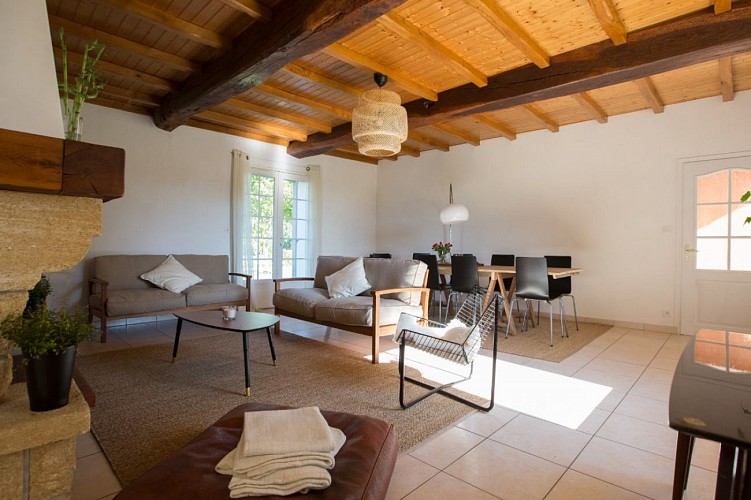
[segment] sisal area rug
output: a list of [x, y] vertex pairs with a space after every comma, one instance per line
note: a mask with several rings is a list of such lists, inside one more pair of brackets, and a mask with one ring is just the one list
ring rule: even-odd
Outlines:
[[[398, 371], [396, 363], [372, 364], [355, 352], [285, 333], [274, 337], [278, 366], [273, 366], [265, 332], [251, 333], [249, 342], [251, 397], [245, 397], [241, 336], [233, 333], [182, 341], [176, 363], [171, 363], [172, 343], [79, 356], [77, 366], [96, 394], [97, 404], [91, 410], [92, 430], [121, 482], [127, 484], [193, 438], [225, 413], [239, 404], [254, 401], [292, 406], [318, 406], [322, 409], [369, 415], [395, 424], [401, 452], [407, 450], [470, 412], [470, 407], [436, 395], [408, 410], [402, 410], [398, 401]], [[411, 386], [406, 397], [413, 396], [418, 389]]]
[[[550, 346], [550, 335], [549, 318], [541, 316], [539, 325], [522, 332], [520, 320], [516, 322], [517, 332], [516, 336], [509, 334], [509, 339], [505, 339], [506, 327], [505, 323], [499, 326], [499, 334], [498, 351], [522, 356], [555, 362], [559, 362], [575, 353], [601, 335], [613, 327], [605, 324], [579, 322], [579, 331], [573, 321], [566, 322], [569, 336], [561, 338], [560, 322], [554, 319], [553, 347]], [[486, 339], [484, 346], [488, 348], [492, 348], [492, 339]]]

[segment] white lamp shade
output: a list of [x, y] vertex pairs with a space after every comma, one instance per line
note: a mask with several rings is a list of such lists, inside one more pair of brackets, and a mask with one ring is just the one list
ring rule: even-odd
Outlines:
[[445, 225], [454, 224], [465, 222], [469, 219], [469, 214], [465, 205], [458, 203], [451, 203], [441, 210], [440, 217], [441, 223]]
[[400, 98], [397, 93], [380, 89], [370, 90], [362, 93], [352, 114], [352, 137], [357, 142], [359, 152], [365, 155], [379, 157], [391, 156], [398, 153], [401, 148], [401, 143], [407, 139], [407, 129], [408, 125], [406, 109], [400, 105]]

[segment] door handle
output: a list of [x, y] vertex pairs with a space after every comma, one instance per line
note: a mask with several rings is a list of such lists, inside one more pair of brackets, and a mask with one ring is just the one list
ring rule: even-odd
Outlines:
[[697, 253], [699, 252], [696, 248], [692, 248], [689, 244], [685, 244], [684, 247], [684, 251], [687, 252]]

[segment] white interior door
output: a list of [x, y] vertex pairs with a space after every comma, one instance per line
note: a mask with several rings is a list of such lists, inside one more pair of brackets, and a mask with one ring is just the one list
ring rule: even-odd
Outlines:
[[680, 332], [691, 336], [700, 328], [747, 331], [751, 329], [751, 223], [743, 224], [747, 217], [751, 216], [751, 202], [744, 204], [740, 203], [741, 195], [751, 189], [751, 155], [729, 158], [684, 162], [683, 167], [683, 225], [681, 315]]

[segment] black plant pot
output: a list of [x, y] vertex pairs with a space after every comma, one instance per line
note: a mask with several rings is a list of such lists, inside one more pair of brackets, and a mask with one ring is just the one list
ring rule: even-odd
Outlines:
[[42, 412], [60, 408], [68, 404], [69, 394], [73, 374], [77, 345], [66, 347], [60, 354], [50, 353], [37, 359], [28, 359], [25, 367], [27, 388], [31, 411]]

